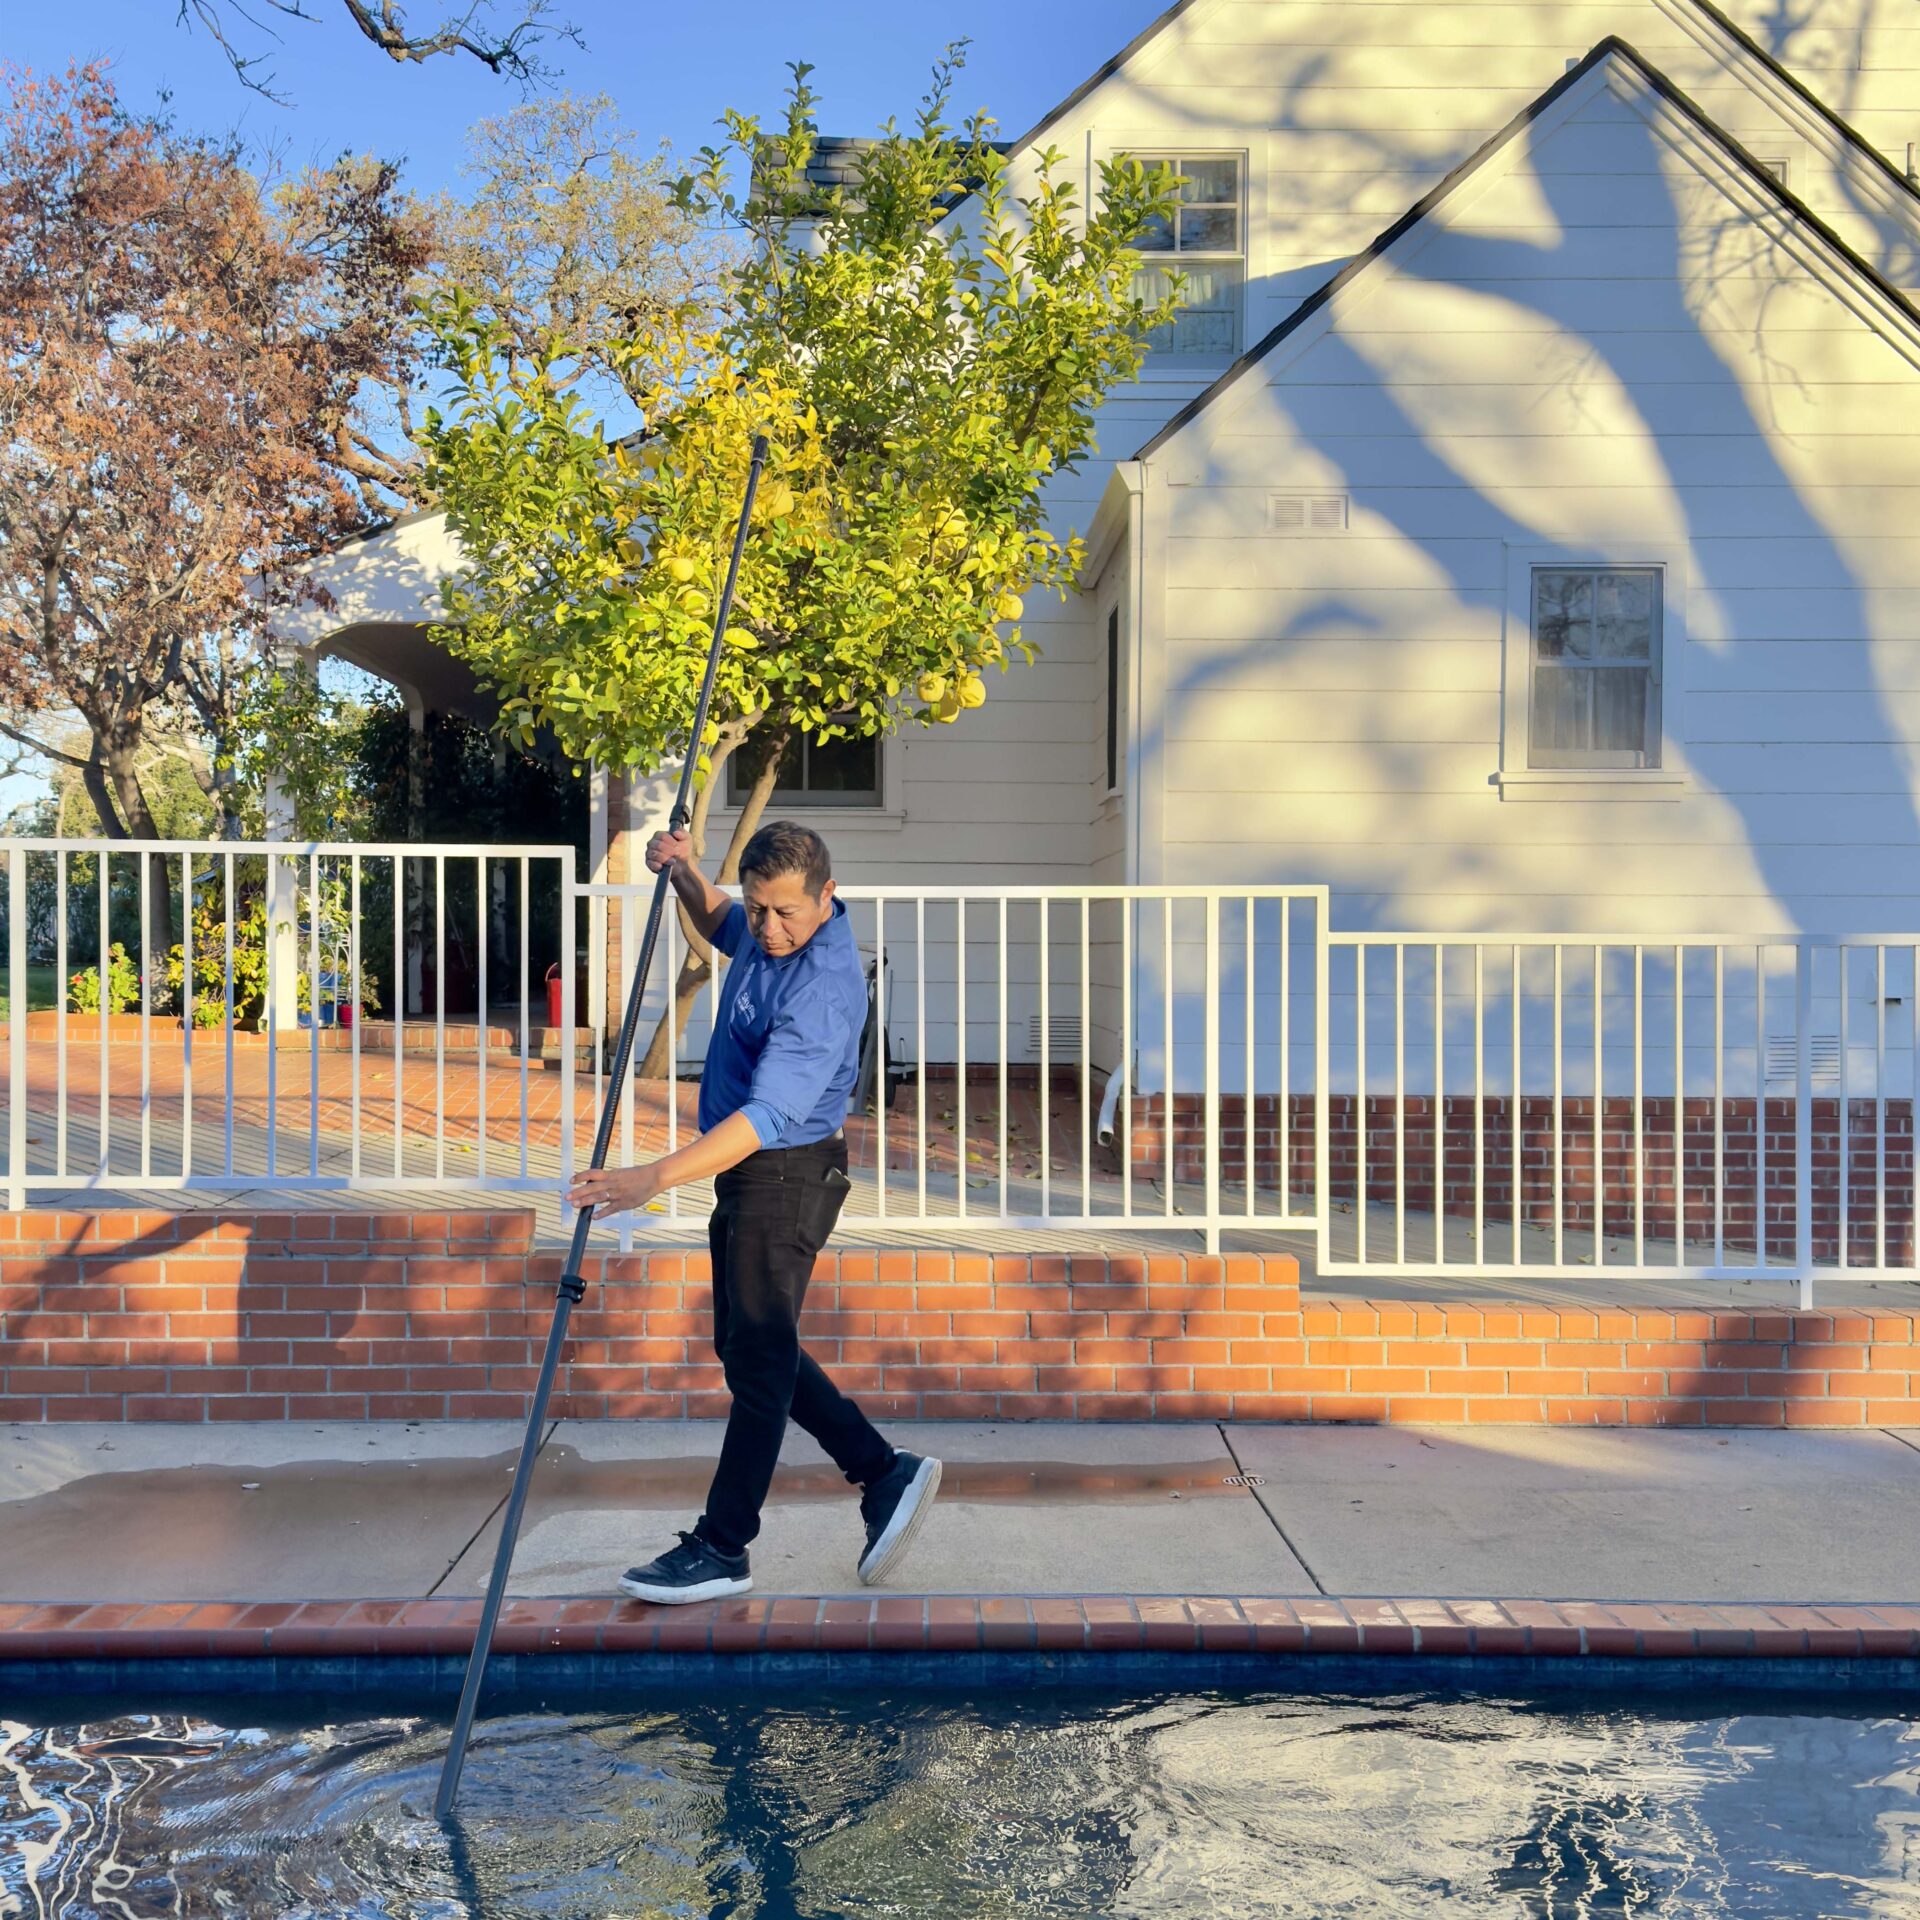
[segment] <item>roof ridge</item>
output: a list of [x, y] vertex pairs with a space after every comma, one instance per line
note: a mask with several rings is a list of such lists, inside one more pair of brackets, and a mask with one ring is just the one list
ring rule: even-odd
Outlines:
[[1375, 264], [1404, 234], [1423, 221], [1469, 179], [1607, 59], [1621, 59], [1634, 68], [1657, 95], [1675, 107], [1793, 216], [1808, 227], [1920, 330], [1920, 307], [1867, 260], [1661, 70], [1622, 36], [1609, 35], [1436, 183], [1361, 252], [1297, 304], [1287, 315], [1166, 421], [1132, 457], [1139, 460], [1152, 454], [1205, 410], [1230, 386], [1332, 300], [1336, 293]]

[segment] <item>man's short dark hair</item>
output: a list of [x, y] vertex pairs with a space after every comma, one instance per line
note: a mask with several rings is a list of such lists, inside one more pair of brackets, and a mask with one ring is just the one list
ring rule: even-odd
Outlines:
[[742, 880], [754, 874], [770, 879], [784, 873], [800, 873], [809, 896], [817, 901], [832, 873], [827, 848], [820, 835], [808, 827], [792, 821], [780, 820], [763, 824], [750, 839], [741, 856], [739, 869]]

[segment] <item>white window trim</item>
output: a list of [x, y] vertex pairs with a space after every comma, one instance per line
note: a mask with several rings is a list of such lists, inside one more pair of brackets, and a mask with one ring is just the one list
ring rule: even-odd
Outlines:
[[[1588, 549], [1542, 543], [1504, 543], [1506, 571], [1502, 631], [1501, 723], [1498, 764], [1490, 780], [1506, 798], [1677, 798], [1690, 784], [1682, 756], [1682, 723], [1686, 691], [1688, 575], [1685, 551], [1662, 542], [1612, 539]], [[1532, 575], [1537, 566], [1658, 568], [1661, 578], [1661, 715], [1660, 766], [1648, 768], [1535, 768], [1528, 765], [1532, 657]]]
[[[1241, 168], [1242, 196], [1241, 264], [1242, 270], [1238, 347], [1233, 354], [1173, 354], [1162, 348], [1150, 348], [1134, 386], [1207, 384], [1230, 366], [1257, 336], [1253, 299], [1255, 285], [1265, 273], [1265, 260], [1256, 256], [1266, 233], [1264, 141], [1214, 143], [1174, 129], [1139, 129], [1101, 129], [1100, 147], [1105, 157], [1186, 154], [1201, 157], [1237, 157]], [[1088, 182], [1097, 182], [1098, 169], [1093, 159], [1093, 135], [1089, 129]], [[1161, 256], [1142, 255], [1143, 262]]]

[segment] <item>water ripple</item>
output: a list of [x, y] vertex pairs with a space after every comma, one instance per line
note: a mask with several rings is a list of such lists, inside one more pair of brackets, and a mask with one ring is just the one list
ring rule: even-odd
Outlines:
[[401, 1715], [274, 1726], [176, 1713], [130, 1714], [46, 1727], [0, 1719], [0, 1920], [666, 1920], [666, 1916], [1080, 1920], [1087, 1916], [1445, 1920], [1920, 1920], [1920, 1730], [1911, 1718], [1836, 1711], [1718, 1713], [1450, 1696], [1383, 1699], [1195, 1694], [1115, 1700], [1038, 1693], [977, 1704], [868, 1695], [797, 1702], [681, 1704], [645, 1712], [522, 1713], [483, 1722], [466, 1771], [458, 1825], [445, 1832], [429, 1816], [446, 1740], [444, 1724]]

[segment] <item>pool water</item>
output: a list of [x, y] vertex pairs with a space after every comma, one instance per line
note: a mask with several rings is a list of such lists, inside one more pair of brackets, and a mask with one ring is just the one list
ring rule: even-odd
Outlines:
[[431, 1818], [448, 1718], [371, 1714], [350, 1698], [82, 1717], [69, 1705], [0, 1717], [0, 1914], [14, 1920], [223, 1916], [228, 1920], [656, 1920], [656, 1916], [936, 1916], [938, 1920], [1107, 1916], [1507, 1917], [1687, 1916], [1687, 1920], [1920, 1916], [1920, 1717], [1861, 1703], [1623, 1702], [1421, 1693], [1369, 1698], [1271, 1693], [1011, 1694], [970, 1701], [873, 1692], [591, 1711], [518, 1711], [481, 1722], [450, 1829]]

